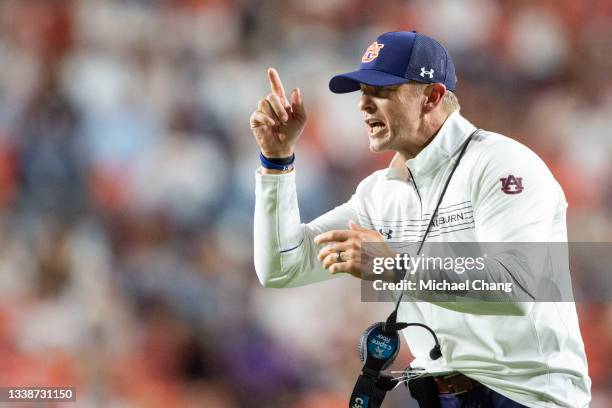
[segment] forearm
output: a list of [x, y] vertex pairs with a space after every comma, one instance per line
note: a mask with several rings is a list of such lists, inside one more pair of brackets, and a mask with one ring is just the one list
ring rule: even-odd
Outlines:
[[313, 241], [314, 236], [324, 231], [344, 224], [354, 215], [347, 209], [347, 205], [341, 206], [325, 214], [308, 224], [301, 224], [295, 182], [295, 173], [291, 171], [280, 174], [263, 174], [258, 170], [256, 177], [256, 194], [254, 232], [254, 256], [256, 273], [263, 286], [277, 288], [298, 286], [329, 279], [333, 276], [322, 268], [317, 256], [319, 248]]
[[255, 268], [259, 279], [263, 286], [278, 287], [287, 286], [291, 278], [289, 269], [283, 261], [283, 253], [299, 246], [303, 240], [304, 236], [301, 226], [294, 183], [295, 174], [291, 171], [279, 171], [260, 168], [256, 176], [256, 195], [254, 221], [254, 254]]

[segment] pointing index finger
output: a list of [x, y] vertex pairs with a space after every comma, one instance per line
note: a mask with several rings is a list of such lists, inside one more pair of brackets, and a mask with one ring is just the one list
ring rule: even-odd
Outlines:
[[271, 89], [275, 94], [279, 96], [283, 105], [288, 108], [290, 105], [286, 96], [282, 82], [278, 73], [274, 68], [268, 68], [268, 75], [271, 87]]
[[321, 234], [315, 237], [314, 240], [315, 244], [319, 245], [331, 242], [342, 242], [348, 240], [351, 236], [355, 235], [355, 231], [345, 230], [331, 230], [333, 231], [328, 231]]

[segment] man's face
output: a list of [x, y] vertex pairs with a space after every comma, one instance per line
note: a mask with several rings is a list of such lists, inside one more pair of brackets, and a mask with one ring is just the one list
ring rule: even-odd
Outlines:
[[359, 104], [360, 109], [363, 113], [372, 152], [380, 152], [388, 150], [402, 151], [407, 150], [412, 150], [413, 146], [419, 145], [418, 131], [421, 125], [422, 98], [417, 95], [414, 84], [407, 83], [401, 85], [378, 87], [361, 84], [362, 95]]

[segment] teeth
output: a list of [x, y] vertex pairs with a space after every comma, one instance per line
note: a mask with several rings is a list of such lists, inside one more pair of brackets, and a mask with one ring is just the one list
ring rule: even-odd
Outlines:
[[367, 121], [367, 125], [369, 126], [370, 130], [371, 133], [374, 134], [380, 131], [387, 126], [382, 122], [376, 121]]

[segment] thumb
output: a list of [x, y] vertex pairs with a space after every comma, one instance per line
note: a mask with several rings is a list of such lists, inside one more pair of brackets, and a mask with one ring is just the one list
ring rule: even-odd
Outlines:
[[351, 219], [348, 223], [349, 229], [355, 231], [369, 231], [368, 229], [361, 226], [352, 220]]

